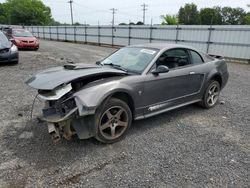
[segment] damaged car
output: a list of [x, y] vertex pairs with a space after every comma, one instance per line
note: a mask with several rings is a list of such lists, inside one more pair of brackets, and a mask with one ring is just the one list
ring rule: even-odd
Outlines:
[[49, 132], [54, 140], [57, 141], [62, 137], [69, 139], [75, 134], [81, 139], [85, 139], [93, 137], [102, 142], [107, 143], [112, 143], [121, 139], [125, 134], [129, 128], [133, 120], [137, 120], [147, 118], [177, 108], [194, 103], [198, 103], [205, 108], [213, 108], [217, 103], [219, 98], [220, 92], [226, 84], [229, 76], [226, 63], [223, 58], [210, 56], [191, 47], [175, 44], [150, 43], [152, 44], [135, 45], [122, 48], [118, 50], [106, 58], [94, 64], [72, 64], [51, 68], [40, 72], [26, 81], [28, 85], [38, 90], [38, 97], [44, 101], [45, 105], [43, 109], [42, 119], [47, 123]]

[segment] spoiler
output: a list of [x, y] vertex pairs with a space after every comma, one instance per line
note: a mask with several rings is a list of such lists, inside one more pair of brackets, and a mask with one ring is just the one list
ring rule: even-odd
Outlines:
[[210, 56], [214, 58], [220, 59], [224, 59], [224, 57], [222, 56], [210, 54], [207, 54]]

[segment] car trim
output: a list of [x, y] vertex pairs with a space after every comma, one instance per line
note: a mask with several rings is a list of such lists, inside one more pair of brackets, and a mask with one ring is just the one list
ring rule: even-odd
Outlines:
[[198, 100], [194, 100], [184, 103], [174, 106], [167, 108], [157, 111], [151, 113], [144, 115], [146, 114], [139, 116], [134, 119], [137, 120], [148, 118], [162, 113], [178, 108], [194, 103], [201, 101], [201, 99], [196, 99]]

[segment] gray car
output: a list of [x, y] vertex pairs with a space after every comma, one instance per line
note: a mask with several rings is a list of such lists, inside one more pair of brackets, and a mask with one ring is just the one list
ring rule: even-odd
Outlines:
[[0, 65], [1, 63], [10, 64], [17, 64], [19, 60], [19, 55], [18, 48], [10, 41], [8, 39], [0, 30]]
[[94, 137], [98, 140], [105, 143], [112, 143], [119, 140], [126, 132], [130, 126], [133, 120], [137, 120], [147, 118], [177, 108], [194, 103], [198, 103], [205, 108], [210, 108], [216, 105], [221, 91], [227, 83], [229, 73], [224, 58], [216, 58], [196, 50], [190, 47], [174, 44], [153, 44], [134, 45], [122, 48], [96, 64], [74, 64], [51, 68], [41, 72], [30, 78], [27, 82], [28, 85], [38, 90], [38, 97], [45, 102], [42, 119], [48, 124], [48, 130], [55, 142], [62, 137], [69, 139], [76, 134], [80, 139], [84, 139]]

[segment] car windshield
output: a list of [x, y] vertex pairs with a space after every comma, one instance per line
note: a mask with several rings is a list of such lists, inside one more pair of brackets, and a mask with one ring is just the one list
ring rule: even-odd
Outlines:
[[8, 40], [6, 36], [1, 32], [0, 33], [0, 44], [4, 44], [8, 43]]
[[117, 51], [105, 59], [100, 63], [103, 65], [109, 65], [115, 68], [119, 68], [125, 70], [129, 72], [142, 73], [143, 71], [156, 55], [158, 51], [157, 49], [142, 48], [136, 47], [126, 47]]
[[13, 30], [13, 36], [18, 37], [32, 37], [33, 36], [29, 31], [25, 30]]

